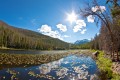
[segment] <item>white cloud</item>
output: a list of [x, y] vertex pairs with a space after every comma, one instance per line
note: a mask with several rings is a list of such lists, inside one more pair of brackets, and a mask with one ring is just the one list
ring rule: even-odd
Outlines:
[[100, 6], [101, 12], [103, 12], [107, 9], [106, 8], [105, 6]]
[[93, 23], [95, 18], [94, 16], [90, 15], [87, 17], [88, 22], [89, 22]]
[[92, 7], [91, 10], [94, 12], [101, 11], [99, 12], [104, 12], [106, 9], [106, 7], [104, 6], [94, 6], [96, 7]]
[[62, 32], [66, 32], [67, 30], [67, 29], [66, 25], [60, 24], [55, 25], [58, 27], [56, 28], [59, 28]]
[[81, 34], [86, 34], [84, 33], [88, 30], [87, 29], [83, 29], [82, 31], [81, 29]]
[[82, 26], [76, 25], [75, 25], [73, 29], [73, 32], [76, 32], [81, 31]]
[[52, 31], [51, 26], [46, 25], [42, 25], [41, 28], [37, 29], [43, 34], [54, 38], [57, 38], [61, 40], [63, 40], [61, 37], [60, 33], [57, 31]]
[[71, 36], [66, 35], [62, 36], [66, 38], [71, 37]]
[[99, 33], [98, 31], [97, 35], [101, 34]]
[[42, 33], [44, 34], [51, 37], [61, 39], [59, 40], [63, 40], [61, 37], [60, 33], [57, 31], [51, 31], [47, 33]]
[[76, 24], [73, 29], [74, 33], [75, 32], [81, 31], [82, 28], [86, 27], [86, 24], [84, 20], [78, 20], [77, 19]]
[[39, 31], [43, 33], [47, 33], [51, 32], [51, 27], [45, 24], [46, 25], [42, 25], [41, 28], [38, 29]]
[[91, 39], [87, 39], [90, 41], [91, 41]]
[[92, 10], [94, 12], [95, 12], [100, 8], [98, 6], [92, 7], [91, 11]]
[[80, 26], [86, 27], [86, 24], [84, 20], [78, 20], [77, 19], [76, 24]]

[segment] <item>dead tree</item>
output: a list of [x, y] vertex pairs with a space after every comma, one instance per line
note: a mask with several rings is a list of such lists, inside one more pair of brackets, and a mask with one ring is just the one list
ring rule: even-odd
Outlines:
[[[110, 14], [110, 11], [109, 10], [105, 11], [104, 9], [104, 13], [100, 8], [100, 6], [97, 2], [97, 0], [93, 0], [92, 3], [88, 3], [90, 2], [86, 3], [86, 7], [81, 9], [80, 10], [80, 15], [81, 15], [86, 18], [87, 17], [90, 15], [94, 16], [96, 18], [95, 21], [98, 26], [98, 23], [102, 22], [100, 23], [105, 25], [105, 26], [108, 30], [110, 35], [111, 41], [111, 50], [112, 48], [111, 52], [111, 56], [113, 60], [119, 60], [118, 54], [118, 50], [119, 49], [115, 48], [115, 44], [113, 32], [112, 33], [111, 27], [113, 27], [113, 23], [112, 18]], [[94, 7], [98, 9], [95, 11], [92, 10], [93, 6]], [[115, 58], [115, 55], [117, 55], [117, 58]]]

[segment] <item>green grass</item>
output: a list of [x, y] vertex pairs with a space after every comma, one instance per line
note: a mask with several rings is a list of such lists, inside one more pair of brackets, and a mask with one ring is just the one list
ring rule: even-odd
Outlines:
[[96, 64], [97, 62], [98, 67], [101, 72], [100, 76], [101, 80], [109, 80], [107, 79], [116, 80], [120, 80], [120, 75], [116, 74], [113, 74], [111, 67], [112, 65], [112, 60], [108, 58], [107, 59], [104, 55], [104, 52], [100, 51], [99, 50], [100, 53], [97, 58]]
[[116, 74], [113, 74], [113, 78], [110, 80], [120, 80], [120, 75]]

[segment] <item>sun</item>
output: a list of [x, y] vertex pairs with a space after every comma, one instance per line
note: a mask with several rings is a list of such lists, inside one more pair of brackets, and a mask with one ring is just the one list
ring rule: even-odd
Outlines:
[[75, 22], [77, 18], [77, 16], [73, 10], [72, 13], [68, 14], [67, 15], [67, 21], [69, 21], [71, 23]]

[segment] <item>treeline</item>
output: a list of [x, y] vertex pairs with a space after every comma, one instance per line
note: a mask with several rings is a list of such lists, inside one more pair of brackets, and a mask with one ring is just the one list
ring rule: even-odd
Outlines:
[[90, 49], [91, 47], [91, 42], [87, 42], [89, 43], [86, 43], [78, 45], [73, 44], [71, 47], [71, 49]]
[[[120, 1], [119, 0], [113, 1], [115, 0], [111, 0], [112, 6], [111, 11], [111, 15], [110, 13], [112, 21], [111, 20], [107, 20], [110, 25], [111, 32], [113, 37], [111, 37], [111, 35], [108, 29], [105, 24], [103, 24], [101, 25], [100, 34], [95, 36], [96, 37], [92, 40], [91, 44], [91, 48], [93, 49], [97, 49], [106, 51], [107, 53], [111, 53], [109, 52], [113, 51], [113, 49], [117, 51], [117, 50], [120, 51]], [[113, 41], [111, 41], [111, 38], [113, 38]], [[109, 2], [108, 0], [107, 4]], [[113, 44], [115, 45], [112, 45]]]
[[[120, 59], [120, 52], [119, 54], [120, 50], [120, 0], [107, 0], [106, 4], [109, 4], [110, 2], [111, 6], [112, 7], [108, 7], [110, 8], [110, 12], [109, 15], [111, 16], [105, 15], [107, 14], [102, 14], [102, 17], [100, 17], [102, 21], [101, 24], [100, 34], [95, 36], [95, 37], [91, 42], [91, 49], [103, 50], [106, 54], [109, 54], [112, 60], [115, 61], [119, 61]], [[99, 14], [98, 17], [100, 16]]]
[[[111, 46], [112, 43], [111, 42], [110, 35], [108, 31], [108, 28], [107, 30], [105, 26], [104, 28], [104, 25], [101, 27], [100, 34], [95, 36], [93, 40], [91, 42], [91, 49], [95, 49], [102, 50], [109, 52], [112, 50], [112, 44]], [[120, 26], [115, 26], [110, 28], [112, 28], [112, 30], [114, 37], [114, 41], [115, 43], [114, 48], [118, 49], [119, 52], [120, 50]]]
[[[85, 17], [92, 14], [92, 15], [97, 16], [96, 19], [96, 21], [95, 21], [97, 25], [100, 24], [101, 26], [100, 25], [100, 30], [99, 35], [96, 35], [87, 46], [88, 47], [91, 49], [101, 50], [105, 51], [105, 53], [109, 54], [109, 52], [114, 59], [114, 55], [116, 55], [117, 53], [117, 59], [119, 55], [118, 55], [119, 50], [120, 52], [120, 0], [106, 0], [106, 6], [110, 6], [106, 9], [107, 11], [103, 13], [98, 11], [99, 12], [95, 12], [91, 11], [90, 5], [88, 5], [88, 7], [81, 11], [84, 17]], [[97, 2], [97, 0], [93, 0], [92, 6], [95, 5], [99, 8], [98, 6], [99, 6]], [[83, 46], [81, 45], [77, 47]], [[87, 44], [83, 45], [86, 46], [86, 45]], [[87, 10], [89, 11], [86, 11]]]
[[11, 48], [22, 49], [31, 49], [46, 50], [56, 50], [67, 49], [69, 48], [69, 44], [58, 39], [49, 37], [50, 36], [46, 36], [36, 32], [28, 30], [17, 28], [10, 26], [5, 23], [1, 21], [0, 22], [0, 45], [1, 49], [3, 47]]

